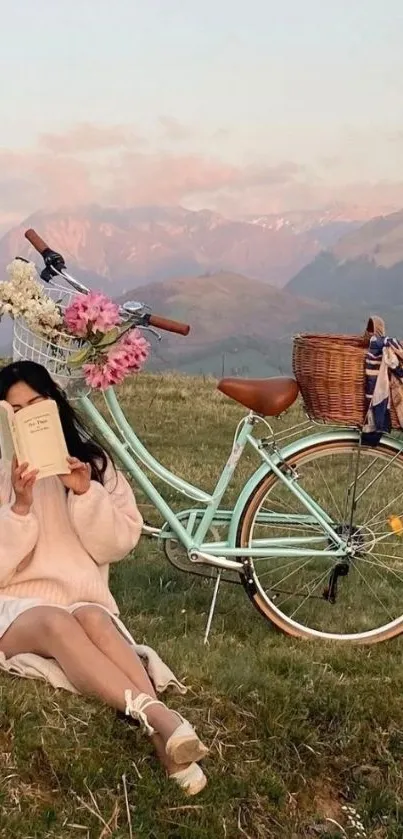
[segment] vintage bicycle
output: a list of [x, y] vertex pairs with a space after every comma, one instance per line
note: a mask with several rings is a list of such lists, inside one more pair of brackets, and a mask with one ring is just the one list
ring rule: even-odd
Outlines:
[[[13, 358], [30, 358], [44, 364], [100, 432], [113, 453], [164, 520], [161, 527], [144, 526], [144, 534], [160, 541], [169, 560], [183, 571], [216, 577], [204, 640], [208, 640], [220, 583], [235, 580], [241, 584], [262, 616], [291, 637], [369, 644], [392, 638], [403, 631], [403, 569], [402, 546], [403, 520], [403, 443], [385, 434], [376, 448], [364, 447], [360, 428], [316, 428], [309, 419], [275, 436], [269, 418], [281, 416], [298, 398], [298, 386], [293, 378], [281, 377], [264, 380], [224, 379], [217, 384], [221, 392], [249, 409], [235, 431], [229, 456], [211, 494], [179, 477], [155, 459], [139, 439], [120, 406], [118, 395], [112, 387], [102, 393], [111, 422], [107, 421], [85, 389], [80, 371], [69, 367], [73, 341], [68, 335], [61, 341], [49, 341], [33, 333], [21, 318], [14, 322]], [[32, 229], [24, 234], [46, 263], [41, 275], [49, 285], [49, 292], [66, 306], [74, 293], [87, 294], [90, 290], [67, 271], [63, 257], [51, 249]], [[154, 315], [145, 305], [133, 301], [124, 303], [120, 311], [129, 326], [187, 335], [189, 326]], [[221, 507], [222, 500], [246, 448], [252, 449], [262, 462], [244, 485], [231, 509]], [[189, 500], [188, 509], [173, 510], [152, 481], [155, 477]]]

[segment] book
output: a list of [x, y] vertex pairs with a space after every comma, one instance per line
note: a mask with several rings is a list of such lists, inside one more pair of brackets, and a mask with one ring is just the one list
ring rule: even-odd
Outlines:
[[70, 470], [67, 460], [68, 452], [59, 415], [57, 404], [54, 400], [46, 399], [26, 407], [14, 413], [13, 409], [6, 401], [0, 401], [0, 450], [2, 459], [10, 462], [15, 454], [18, 464], [28, 462], [29, 470], [38, 469], [38, 479], [54, 476], [60, 474], [69, 474]]

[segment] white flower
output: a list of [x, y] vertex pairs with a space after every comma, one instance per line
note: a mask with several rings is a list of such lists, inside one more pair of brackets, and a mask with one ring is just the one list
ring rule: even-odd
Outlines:
[[10, 279], [0, 283], [0, 317], [7, 313], [13, 318], [22, 317], [33, 331], [49, 337], [55, 334], [63, 321], [61, 310], [54, 301], [48, 297], [39, 281], [34, 264], [15, 259], [6, 269]]

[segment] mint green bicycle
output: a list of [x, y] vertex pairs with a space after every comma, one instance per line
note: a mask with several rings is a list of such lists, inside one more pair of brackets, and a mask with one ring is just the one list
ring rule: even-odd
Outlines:
[[[160, 529], [144, 525], [145, 534], [163, 544], [168, 559], [183, 571], [216, 577], [205, 636], [207, 642], [220, 582], [235, 580], [242, 584], [255, 607], [269, 621], [290, 636], [353, 643], [375, 643], [396, 636], [403, 631], [403, 569], [402, 546], [403, 520], [403, 444], [386, 434], [375, 449], [363, 446], [359, 428], [315, 429], [311, 421], [287, 430], [276, 437], [267, 418], [281, 415], [297, 400], [298, 388], [292, 377], [262, 380], [224, 379], [217, 385], [224, 394], [250, 409], [236, 429], [228, 459], [211, 495], [174, 474], [156, 460], [139, 439], [125, 417], [113, 387], [103, 393], [111, 421], [110, 425], [85, 392], [78, 393], [81, 408], [105, 439], [110, 448], [165, 521]], [[67, 391], [75, 374], [68, 369], [68, 355], [38, 339], [21, 338], [21, 328], [14, 333], [14, 357], [29, 357], [46, 365], [53, 376], [64, 372]], [[48, 247], [33, 230], [25, 235], [44, 258], [45, 268], [41, 276], [57, 289], [57, 294], [67, 293], [65, 284], [84, 295], [89, 290], [67, 272], [63, 258]], [[240, 492], [232, 509], [221, 508], [222, 500], [246, 447], [253, 449], [262, 462]], [[188, 326], [152, 315], [143, 304], [128, 301], [121, 310], [128, 323], [143, 329], [164, 329], [187, 335]], [[190, 500], [189, 508], [175, 513], [142, 468]], [[309, 436], [292, 440], [303, 432]], [[65, 283], [56, 287], [55, 278]]]

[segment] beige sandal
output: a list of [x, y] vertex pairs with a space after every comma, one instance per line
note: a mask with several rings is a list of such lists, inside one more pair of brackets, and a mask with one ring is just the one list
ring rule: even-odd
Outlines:
[[207, 778], [198, 764], [193, 762], [186, 768], [174, 773], [168, 776], [170, 779], [175, 780], [188, 797], [196, 795], [204, 789], [207, 783]]
[[[181, 721], [178, 726], [165, 744], [166, 755], [177, 764], [193, 763], [202, 759], [208, 754], [208, 749], [200, 740], [190, 723], [181, 716], [178, 712], [174, 711]], [[163, 703], [143, 693], [134, 698], [131, 691], [125, 691], [126, 715], [138, 720], [142, 725], [144, 730], [148, 736], [152, 736], [156, 732], [149, 723], [146, 715], [146, 711], [149, 706], [153, 704], [158, 704], [166, 707]]]

